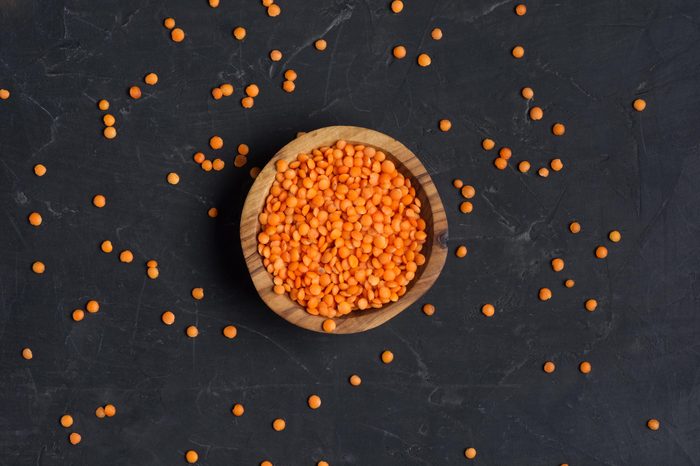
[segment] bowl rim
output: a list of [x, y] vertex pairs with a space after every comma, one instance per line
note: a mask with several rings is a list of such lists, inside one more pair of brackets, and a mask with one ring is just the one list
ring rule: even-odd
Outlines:
[[[335, 333], [342, 334], [362, 332], [379, 326], [397, 315], [415, 302], [430, 289], [438, 277], [446, 261], [448, 229], [446, 214], [437, 189], [425, 167], [411, 150], [395, 139], [378, 131], [354, 126], [329, 126], [305, 133], [283, 146], [267, 163], [257, 176], [245, 199], [240, 220], [240, 238], [244, 259], [257, 292], [268, 307], [287, 321], [305, 329], [323, 333], [322, 324], [326, 317], [312, 315], [286, 294], [278, 295], [272, 291], [273, 283], [272, 276], [264, 266], [262, 257], [257, 251], [258, 217], [275, 177], [276, 170], [275, 163], [281, 159], [292, 160], [300, 153], [309, 152], [315, 148], [331, 145], [338, 140], [344, 140], [354, 144], [365, 144], [383, 151], [392, 159], [401, 163], [396, 167], [405, 173], [409, 173], [414, 183], [418, 183], [428, 202], [432, 221], [428, 226], [430, 251], [406, 293], [396, 301], [375, 309], [357, 310], [345, 316], [333, 318], [336, 323]], [[421, 209], [426, 208], [424, 201]]]

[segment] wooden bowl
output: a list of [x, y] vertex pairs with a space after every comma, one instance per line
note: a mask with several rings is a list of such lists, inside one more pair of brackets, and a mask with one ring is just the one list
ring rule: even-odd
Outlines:
[[240, 225], [240, 237], [245, 260], [256, 289], [263, 300], [273, 311], [291, 323], [309, 330], [322, 332], [322, 323], [326, 318], [310, 314], [286, 294], [278, 295], [273, 292], [273, 276], [264, 268], [263, 260], [257, 249], [258, 243], [257, 238], [260, 228], [258, 217], [264, 207], [265, 201], [276, 174], [275, 161], [282, 159], [292, 162], [300, 153], [310, 153], [313, 149], [324, 146], [330, 146], [341, 139], [353, 144], [363, 144], [381, 150], [393, 161], [400, 172], [412, 180], [421, 203], [421, 216], [427, 224], [426, 231], [428, 236], [421, 252], [426, 256], [426, 262], [418, 268], [415, 278], [409, 283], [406, 293], [395, 302], [389, 303], [378, 309], [355, 310], [345, 316], [334, 318], [336, 325], [335, 333], [355, 333], [371, 329], [387, 321], [415, 302], [431, 287], [438, 277], [446, 261], [448, 227], [445, 212], [436, 188], [425, 168], [415, 155], [405, 146], [389, 136], [366, 128], [347, 126], [333, 126], [315, 130], [301, 136], [287, 144], [270, 160], [257, 177], [244, 203]]

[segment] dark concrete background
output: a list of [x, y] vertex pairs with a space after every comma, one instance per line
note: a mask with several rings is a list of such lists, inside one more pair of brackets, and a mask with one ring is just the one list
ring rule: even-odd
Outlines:
[[[700, 272], [699, 143], [700, 3], [689, 1], [531, 1], [526, 17], [515, 16], [512, 1], [407, 1], [403, 14], [390, 14], [387, 0], [281, 1], [282, 15], [272, 20], [258, 1], [223, 0], [216, 11], [204, 1], [123, 1], [0, 0], [0, 87], [12, 90], [11, 99], [0, 102], [0, 465], [183, 465], [183, 451], [197, 449], [201, 465], [255, 465], [267, 458], [277, 465], [311, 465], [322, 458], [335, 465], [438, 465], [466, 463], [464, 448], [476, 447], [481, 465], [700, 465]], [[270, 312], [257, 297], [241, 259], [237, 231], [241, 203], [252, 182], [247, 169], [261, 165], [298, 132], [335, 124], [365, 125], [394, 136], [415, 150], [434, 178], [449, 214], [451, 250], [464, 243], [471, 251], [463, 261], [450, 256], [441, 278], [421, 302], [435, 303], [438, 313], [428, 319], [416, 305], [375, 331], [351, 336], [321, 335], [297, 329]], [[536, 169], [558, 155], [566, 168], [546, 179], [495, 168], [479, 142], [486, 135], [513, 149], [513, 163], [527, 158]], [[190, 159], [216, 133], [224, 138], [225, 171], [204, 173]], [[458, 176], [477, 188], [474, 214], [462, 216], [451, 180]], [[104, 140], [97, 99], [109, 98], [120, 135], [113, 141]], [[532, 85], [546, 118], [532, 124], [518, 89]], [[125, 91], [152, 70], [161, 80], [133, 102]], [[70, 411], [84, 441], [72, 447], [57, 418]], [[102, 303], [100, 312], [74, 324], [69, 313], [93, 297]], [[174, 44], [161, 24], [170, 15], [188, 33], [184, 43]], [[262, 89], [252, 111], [240, 107], [243, 86], [254, 81]], [[226, 80], [237, 88], [234, 96], [214, 103], [208, 90]], [[298, 71], [297, 92], [288, 96], [280, 88], [284, 68]], [[243, 170], [232, 167], [238, 143], [251, 145], [250, 164]], [[107, 402], [117, 405], [117, 416], [99, 421], [93, 411]], [[160, 262], [160, 279], [148, 280], [143, 263], [152, 257]], [[398, 42], [408, 47], [408, 58], [396, 63], [389, 52]], [[564, 273], [552, 273], [548, 261], [557, 255], [567, 260]], [[174, 327], [162, 326], [159, 315], [168, 308], [178, 315]], [[556, 139], [548, 131], [554, 121], [566, 122], [567, 135]], [[42, 213], [45, 224], [33, 229], [25, 219], [33, 209]], [[222, 338], [220, 329], [232, 322], [240, 331], [235, 341]], [[423, 50], [433, 57], [432, 67], [419, 69], [414, 59]], [[306, 408], [307, 395], [320, 394], [324, 404], [317, 412]], [[125, 248], [135, 251], [134, 264], [120, 264], [116, 253]], [[553, 289], [554, 299], [541, 304], [535, 296], [542, 285]], [[597, 244], [609, 245], [609, 259], [596, 261], [592, 251]], [[241, 24], [249, 31], [243, 44], [232, 40], [231, 30]], [[287, 430], [276, 434], [269, 425], [278, 415], [287, 419]], [[184, 337], [184, 327], [197, 323], [202, 334], [195, 341]], [[487, 301], [496, 305], [495, 318], [483, 318], [478, 309]], [[272, 66], [266, 55], [275, 47], [285, 52], [283, 61]], [[385, 367], [378, 358], [384, 348], [395, 352], [395, 363]], [[631, 102], [640, 95], [649, 103], [645, 113], [633, 112]], [[246, 404], [246, 415], [236, 419], [229, 412], [234, 401]], [[516, 44], [525, 45], [526, 58], [515, 61], [508, 52]], [[605, 239], [609, 230], [620, 229], [624, 240], [615, 246]], [[108, 238], [115, 244], [115, 254], [101, 254], [98, 244]], [[35, 276], [29, 266], [37, 259], [46, 263], [47, 273]], [[583, 224], [582, 234], [570, 235], [566, 227], [574, 218]], [[90, 205], [96, 192], [108, 197], [104, 210]], [[194, 303], [189, 290], [203, 285], [206, 299]], [[355, 389], [346, 382], [351, 373], [361, 374], [364, 385]], [[311, 43], [323, 33], [329, 45], [322, 54]], [[439, 118], [452, 119], [452, 132], [436, 131]], [[594, 314], [582, 309], [589, 296], [601, 302]], [[588, 377], [576, 371], [583, 358], [594, 365]], [[644, 427], [650, 416], [662, 421], [658, 433]], [[551, 376], [540, 369], [547, 358], [558, 364]], [[36, 162], [49, 168], [43, 179], [32, 175]], [[179, 172], [180, 185], [166, 185], [165, 174]], [[445, 31], [441, 42], [429, 39], [433, 26]], [[35, 359], [25, 362], [19, 353], [28, 345]], [[218, 220], [206, 217], [210, 206], [220, 207]], [[569, 291], [560, 283], [570, 276], [578, 283]]]

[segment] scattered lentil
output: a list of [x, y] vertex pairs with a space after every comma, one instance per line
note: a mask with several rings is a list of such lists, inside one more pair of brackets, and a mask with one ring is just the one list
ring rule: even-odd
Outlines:
[[508, 164], [507, 160], [501, 157], [497, 157], [493, 162], [496, 168], [500, 170], [505, 170]]
[[104, 406], [104, 410], [105, 414], [107, 417], [111, 417], [115, 416], [116, 412], [116, 407], [112, 404], [108, 404]]
[[556, 370], [556, 366], [554, 362], [550, 361], [546, 361], [543, 366], [543, 368], [544, 372], [548, 373], [552, 373]]
[[406, 57], [407, 51], [404, 45], [398, 45], [393, 48], [392, 52], [393, 56], [397, 59], [402, 59]]
[[466, 246], [462, 245], [461, 245], [456, 249], [455, 254], [458, 258], [464, 258], [467, 254], [468, 251], [467, 250]]
[[154, 279], [158, 278], [159, 274], [159, 269], [156, 267], [148, 267], [147, 270], [147, 275], [150, 279]]
[[608, 253], [608, 251], [606, 247], [602, 246], [598, 246], [595, 250], [595, 256], [600, 259], [603, 259], [607, 257]]
[[210, 218], [216, 218], [218, 215], [218, 209], [214, 207], [213, 207], [209, 209], [207, 213]]
[[232, 409], [232, 414], [237, 417], [239, 417], [243, 415], [245, 411], [244, 405], [239, 403], [235, 403]]
[[248, 96], [241, 99], [241, 106], [248, 109], [253, 107], [254, 105], [254, 99], [251, 97]]
[[652, 418], [647, 421], [647, 427], [651, 430], [655, 431], [659, 430], [660, 426], [660, 424], [659, 420], [655, 419]]
[[29, 223], [33, 226], [40, 226], [42, 223], [42, 218], [40, 214], [36, 212], [32, 212], [28, 217], [28, 219]]
[[560, 171], [563, 167], [563, 162], [558, 158], [557, 158], [550, 161], [550, 168], [556, 172]]
[[331, 319], [325, 319], [322, 324], [322, 328], [325, 332], [330, 333], [331, 333], [335, 330], [336, 326], [335, 320]]
[[561, 136], [565, 134], [566, 130], [565, 125], [561, 123], [555, 123], [552, 127], [552, 133], [556, 136]]
[[246, 36], [247, 32], [245, 28], [238, 26], [240, 27], [236, 27], [233, 31], [233, 34], [234, 38], [240, 41], [242, 41]]
[[229, 339], [234, 339], [237, 335], [237, 329], [234, 325], [229, 325], [225, 327], [224, 328], [222, 332], [225, 337]]
[[633, 103], [633, 107], [636, 111], [640, 112], [644, 111], [646, 107], [646, 103], [645, 100], [641, 99], [635, 99]]
[[477, 452], [475, 448], [467, 448], [464, 453], [465, 457], [470, 460], [475, 458], [477, 454]]
[[115, 122], [115, 118], [113, 115], [109, 114], [105, 114], [103, 117], [103, 122], [105, 126], [109, 127], [114, 126]]
[[183, 41], [185, 38], [185, 32], [180, 28], [176, 28], [171, 30], [171, 38], [173, 41], [178, 43]]
[[308, 403], [309, 408], [314, 409], [314, 410], [319, 408], [322, 404], [321, 399], [318, 395], [312, 394], [314, 395], [309, 396], [307, 400], [307, 405]]
[[161, 316], [161, 318], [162, 322], [166, 325], [172, 325], [175, 321], [175, 316], [173, 312], [169, 311], [165, 311]]
[[349, 379], [349, 383], [353, 386], [357, 386], [361, 385], [362, 381], [359, 375], [352, 374]]
[[422, 306], [422, 310], [425, 315], [427, 316], [431, 316], [435, 313], [436, 309], [434, 305], [426, 303]]
[[102, 208], [106, 205], [106, 199], [104, 195], [99, 194], [94, 196], [92, 202], [95, 207]]
[[78, 433], [74, 432], [69, 435], [69, 440], [72, 445], [76, 445], [80, 443], [82, 439], [81, 435]]
[[129, 250], [123, 250], [120, 254], [119, 258], [121, 262], [126, 263], [131, 263], [133, 260], [133, 253]]
[[531, 167], [531, 164], [527, 161], [520, 161], [518, 165], [518, 169], [521, 173], [525, 173], [529, 171]]
[[530, 109], [529, 114], [531, 120], [536, 121], [541, 120], [543, 117], [543, 111], [541, 107], [535, 106]]
[[486, 138], [482, 140], [482, 147], [483, 149], [488, 151], [493, 149], [495, 146], [495, 141], [489, 138]]
[[286, 427], [286, 422], [284, 419], [280, 418], [275, 418], [272, 424], [273, 429], [278, 432], [283, 431]]
[[276, 62], [280, 61], [282, 59], [283, 55], [281, 51], [276, 49], [275, 49], [271, 51], [270, 52], [269, 56], [271, 60], [271, 61]]
[[222, 93], [222, 95], [227, 97], [232, 95], [234, 92], [234, 87], [229, 83], [224, 83], [219, 86], [219, 88]]
[[109, 109], [110, 105], [109, 101], [108, 101], [104, 99], [100, 99], [102, 100], [98, 101], [98, 107], [100, 110], [105, 111]]
[[198, 453], [194, 450], [188, 450], [185, 455], [185, 457], [186, 461], [190, 464], [194, 464], [198, 461], [199, 457]]
[[99, 302], [95, 300], [89, 300], [86, 304], [86, 310], [90, 313], [96, 313], [99, 311], [100, 307]]
[[525, 53], [525, 51], [523, 47], [518, 45], [513, 48], [511, 52], [513, 57], [517, 58], [518, 59], [523, 57]]
[[461, 189], [463, 186], [463, 181], [459, 179], [454, 179], [452, 183], [453, 187], [454, 187], [457, 189]]
[[45, 271], [45, 264], [40, 261], [36, 261], [32, 263], [32, 271], [37, 274], [43, 274]]
[[512, 151], [510, 148], [506, 147], [502, 147], [499, 151], [499, 157], [508, 160], [512, 157]]
[[584, 374], [587, 374], [591, 372], [592, 367], [590, 363], [586, 361], [584, 361], [580, 363], [579, 367], [579, 371]]
[[460, 191], [462, 196], [467, 199], [470, 199], [474, 197], [476, 192], [474, 187], [470, 185], [463, 185], [465, 186], [461, 187], [461, 191]]
[[460, 204], [460, 212], [467, 214], [472, 212], [473, 210], [473, 205], [470, 201], [465, 201]]
[[198, 328], [196, 326], [192, 325], [191, 325], [186, 328], [186, 335], [191, 338], [196, 338], [199, 334]]
[[5, 100], [9, 99], [10, 95], [10, 91], [6, 89], [0, 89], [0, 100]]
[[220, 149], [224, 146], [224, 142], [222, 138], [218, 136], [212, 136], [209, 141], [209, 144], [212, 149], [216, 150]]
[[323, 51], [326, 50], [327, 46], [327, 41], [323, 39], [317, 39], [314, 44], [315, 48], [319, 51]]
[[621, 233], [617, 230], [612, 230], [614, 231], [610, 231], [608, 236], [609, 240], [616, 243], [620, 241], [621, 239]]
[[289, 80], [285, 80], [282, 85], [283, 90], [287, 92], [287, 93], [291, 93], [294, 92], [295, 88], [295, 84], [294, 82]]
[[598, 305], [597, 301], [594, 299], [589, 299], [585, 301], [585, 309], [590, 312], [591, 312], [595, 311]]
[[33, 353], [31, 349], [29, 348], [23, 348], [22, 351], [22, 356], [25, 360], [29, 360], [33, 359]]
[[515, 11], [516, 15], [520, 16], [524, 16], [526, 14], [527, 10], [527, 9], [526, 5], [522, 4], [518, 4], [517, 6], [516, 4]]
[[72, 319], [76, 322], [82, 321], [84, 318], [85, 314], [83, 310], [81, 309], [75, 309], [72, 313]]
[[546, 167], [542, 167], [538, 169], [538, 175], [543, 178], [545, 178], [549, 176], [549, 169], [546, 168]]
[[538, 296], [541, 301], [546, 301], [552, 298], [552, 293], [550, 289], [548, 288], [541, 288], [538, 293]]
[[431, 58], [428, 54], [424, 53], [418, 54], [417, 61], [420, 67], [429, 67], [432, 61]]
[[434, 40], [438, 41], [442, 39], [443, 37], [443, 33], [441, 29], [439, 28], [434, 28], [431, 32], [431, 38]]
[[569, 226], [570, 233], [577, 234], [581, 231], [581, 225], [577, 222], [571, 222]]
[[60, 422], [61, 426], [65, 428], [69, 428], [70, 427], [74, 424], [74, 420], [72, 416], [70, 414], [66, 414], [62, 416], [61, 415]]
[[386, 350], [381, 353], [381, 361], [385, 364], [389, 364], [393, 361], [394, 357], [393, 353], [388, 350]]
[[100, 248], [104, 253], [111, 253], [113, 250], [113, 246], [111, 242], [112, 241], [106, 240], [101, 243]]
[[272, 17], [276, 17], [277, 16], [281, 13], [281, 9], [278, 5], [273, 3], [268, 7], [267, 12], [268, 16]]
[[221, 171], [225, 167], [225, 163], [222, 159], [218, 158], [217, 158], [213, 160], [212, 164], [212, 168], [216, 171]]
[[575, 284], [575, 281], [572, 279], [567, 279], [564, 283], [565, 287], [569, 288], [573, 288]]
[[95, 411], [95, 416], [100, 419], [102, 419], [107, 416], [106, 415], [103, 407], [102, 406], [98, 406]]
[[404, 6], [403, 2], [400, 0], [393, 0], [390, 5], [392, 12], [397, 14], [401, 12], [403, 10]]
[[164, 22], [164, 26], [168, 29], [172, 30], [175, 26], [175, 24], [176, 24], [174, 19], [169, 17], [170, 18], [165, 18]]
[[41, 177], [45, 175], [47, 171], [46, 167], [42, 164], [36, 164], [33, 169], [36, 176]]
[[141, 89], [137, 86], [131, 86], [129, 89], [129, 95], [134, 99], [139, 99], [143, 96], [142, 95]]
[[534, 95], [534, 90], [529, 87], [525, 87], [521, 89], [521, 95], [524, 99], [529, 100], [533, 99]]
[[204, 297], [204, 289], [200, 287], [197, 287], [192, 289], [191, 294], [194, 299], [198, 300], [202, 300]]
[[157, 74], [152, 72], [149, 72], [144, 78], [144, 82], [148, 85], [156, 85], [159, 79]]
[[495, 313], [495, 307], [491, 304], [487, 303], [482, 306], [481, 311], [484, 316], [488, 317], [492, 317]]
[[452, 126], [452, 124], [450, 120], [445, 119], [441, 119], [439, 122], [439, 129], [444, 132], [446, 132], [450, 130]]
[[552, 269], [556, 272], [559, 272], [563, 270], [565, 265], [563, 260], [560, 258], [555, 258], [551, 260], [551, 265]]
[[105, 127], [103, 131], [103, 134], [106, 139], [113, 139], [117, 136], [117, 132], [115, 128], [110, 126], [111, 127]]
[[223, 93], [221, 89], [217, 87], [218, 88], [213, 88], [211, 91], [212, 96], [215, 100], [219, 100], [223, 97]]

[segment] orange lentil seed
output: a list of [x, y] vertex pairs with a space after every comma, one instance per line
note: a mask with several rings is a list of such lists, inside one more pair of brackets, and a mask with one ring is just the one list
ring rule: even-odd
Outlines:
[[0, 89], [0, 100], [7, 100], [10, 96], [10, 91], [6, 89]]
[[32, 271], [37, 274], [43, 274], [45, 271], [45, 264], [40, 261], [36, 261], [32, 263]]
[[239, 26], [234, 29], [232, 34], [234, 38], [240, 41], [241, 41], [246, 37], [247, 33], [246, 29], [242, 27]]
[[219, 0], [208, 0], [209, 6], [212, 8], [216, 8], [219, 6], [220, 2]]
[[28, 222], [33, 226], [40, 226], [42, 223], [42, 218], [40, 214], [36, 212], [32, 212], [28, 217]]
[[112, 241], [106, 240], [101, 243], [100, 248], [104, 253], [111, 253], [113, 250], [113, 246], [111, 242]]
[[106, 139], [113, 139], [116, 137], [117, 133], [116, 129], [114, 127], [108, 126], [110, 127], [105, 127], [103, 131], [103, 134]]
[[248, 96], [241, 99], [241, 106], [248, 109], [253, 107], [254, 105], [254, 98]]
[[218, 88], [213, 88], [211, 91], [212, 97], [216, 100], [220, 100], [223, 96], [223, 92], [220, 88], [216, 87]]
[[144, 82], [149, 85], [153, 85], [157, 84], [158, 80], [159, 79], [157, 74], [152, 72], [147, 74], [144, 78]]
[[442, 39], [443, 37], [443, 33], [441, 29], [439, 28], [434, 28], [431, 32], [431, 38], [434, 40], [438, 41]]
[[616, 243], [621, 241], [621, 233], [617, 230], [613, 230], [609, 232], [608, 237], [610, 241]]
[[150, 279], [154, 279], [158, 278], [159, 274], [159, 269], [156, 267], [148, 267], [147, 270], [147, 275]]
[[452, 126], [452, 124], [450, 120], [445, 119], [441, 119], [439, 122], [439, 128], [442, 132], [446, 132], [450, 130]]
[[467, 199], [470, 199], [474, 197], [476, 192], [474, 187], [470, 185], [466, 185], [462, 187], [460, 192], [463, 197]]
[[564, 268], [564, 261], [560, 258], [553, 258], [551, 262], [551, 266], [553, 271], [558, 272], [562, 271]]
[[319, 408], [320, 407], [322, 403], [321, 398], [317, 395], [313, 394], [308, 397], [307, 402], [309, 408], [314, 409], [314, 410]]
[[175, 28], [171, 30], [171, 40], [178, 43], [181, 42], [185, 39], [185, 31], [180, 28]]
[[551, 299], [552, 297], [552, 293], [550, 289], [548, 288], [541, 288], [538, 293], [538, 298], [542, 301], [546, 301]]
[[104, 99], [100, 99], [102, 100], [98, 101], [98, 108], [103, 111], [104, 111], [108, 110], [110, 106], [109, 101], [108, 101]]
[[641, 99], [635, 99], [633, 103], [633, 107], [636, 111], [641, 112], [645, 110], [646, 106], [647, 105], [645, 100]]
[[120, 254], [119, 258], [121, 262], [126, 263], [131, 263], [133, 260], [133, 253], [129, 250], [123, 250]]
[[533, 99], [534, 97], [534, 90], [529, 87], [525, 87], [521, 89], [521, 95], [524, 99], [529, 100]]
[[239, 144], [237, 148], [238, 154], [244, 155], [248, 155], [250, 150], [248, 145], [246, 144]]
[[142, 97], [142, 93], [141, 89], [137, 86], [131, 86], [129, 89], [129, 95], [134, 99], [139, 99]]
[[95, 416], [100, 419], [102, 419], [106, 417], [104, 407], [100, 406], [98, 406], [95, 411]]
[[508, 164], [507, 160], [501, 157], [497, 157], [493, 162], [496, 168], [500, 170], [505, 170]]
[[492, 317], [495, 313], [495, 307], [491, 304], [487, 303], [482, 306], [481, 311], [484, 316], [488, 317]]
[[561, 136], [565, 134], [566, 130], [565, 125], [561, 123], [555, 123], [552, 127], [552, 133], [556, 136]]
[[319, 51], [323, 51], [326, 50], [327, 46], [327, 41], [323, 39], [317, 39], [314, 44], [315, 48]]
[[46, 167], [42, 164], [36, 164], [33, 169], [36, 176], [41, 177], [45, 175], [47, 171]]
[[526, 5], [522, 4], [518, 4], [517, 6], [516, 4], [515, 11], [516, 15], [520, 16], [524, 16], [526, 14], [527, 10], [527, 9]]
[[430, 66], [432, 62], [431, 58], [428, 54], [424, 53], [418, 54], [417, 61], [420, 67], [426, 67]]
[[359, 375], [354, 374], [349, 377], [349, 383], [353, 386], [357, 386], [361, 385], [362, 381]]
[[334, 320], [330, 319], [325, 319], [322, 324], [322, 328], [325, 332], [330, 333], [331, 333], [335, 330], [336, 326], [336, 324]]
[[102, 208], [106, 205], [106, 199], [104, 195], [98, 194], [93, 197], [92, 202], [95, 207]]
[[212, 136], [209, 141], [209, 144], [212, 149], [216, 150], [220, 149], [224, 146], [224, 142], [222, 138], [218, 136]]
[[487, 150], [492, 150], [495, 146], [495, 141], [491, 139], [487, 138], [486, 138], [482, 140], [482, 144], [481, 144], [483, 149], [489, 151]]
[[108, 404], [104, 406], [104, 410], [105, 414], [107, 417], [111, 417], [115, 416], [116, 412], [116, 407], [112, 404]]
[[550, 161], [550, 168], [555, 171], [557, 172], [563, 169], [563, 162], [558, 158], [557, 158]]
[[283, 90], [288, 93], [290, 93], [294, 92], [295, 88], [295, 84], [294, 82], [289, 80], [285, 80], [282, 85]]
[[556, 366], [554, 362], [550, 361], [546, 361], [543, 366], [544, 373], [545, 372], [550, 374], [552, 373], [556, 370]]
[[281, 51], [276, 49], [275, 49], [271, 51], [270, 52], [269, 56], [271, 60], [271, 61], [276, 62], [280, 61], [282, 59], [283, 55]]
[[514, 47], [511, 51], [511, 53], [513, 57], [518, 59], [523, 57], [525, 53], [524, 47], [523, 47], [519, 45]]
[[185, 460], [186, 458], [187, 463], [192, 464], [196, 463], [198, 461], [199, 457], [198, 453], [194, 450], [188, 450], [185, 455]]
[[399, 0], [393, 0], [390, 5], [391, 11], [396, 14], [400, 13], [403, 10], [404, 6], [403, 1]]
[[526, 161], [520, 161], [518, 165], [518, 169], [521, 173], [525, 173], [529, 171], [531, 167], [531, 166], [530, 162]]
[[457, 189], [461, 189], [464, 185], [463, 186], [463, 181], [459, 179], [454, 179], [452, 183], [453, 187], [454, 187]]
[[168, 184], [172, 184], [174, 185], [179, 183], [180, 181], [180, 175], [174, 172], [170, 172], [166, 178], [168, 180]]
[[219, 86], [219, 88], [221, 91], [223, 96], [227, 97], [232, 95], [234, 92], [234, 86], [229, 83], [224, 83]]
[[237, 335], [237, 329], [234, 325], [229, 325], [225, 327], [224, 328], [222, 332], [225, 337], [229, 339], [234, 339]]
[[569, 224], [569, 228], [570, 232], [574, 234], [578, 234], [581, 230], [581, 225], [577, 222], [572, 222]]
[[600, 259], [605, 259], [608, 255], [608, 251], [606, 247], [602, 246], [598, 246], [595, 250], [595, 256]]
[[594, 299], [587, 299], [584, 304], [585, 308], [588, 312], [592, 312], [595, 311], [598, 305], [597, 301]]
[[584, 361], [580, 363], [579, 367], [579, 371], [584, 374], [587, 374], [591, 372], [592, 367], [590, 363], [591, 362]]
[[202, 300], [204, 297], [204, 289], [200, 287], [196, 287], [191, 290], [191, 294], [194, 299], [198, 300]]
[[573, 288], [575, 285], [575, 281], [572, 279], [569, 279], [565, 280], [564, 284], [566, 288]]
[[381, 353], [381, 361], [385, 364], [389, 364], [393, 361], [394, 357], [394, 355], [391, 351], [387, 350], [386, 350]]
[[212, 168], [216, 171], [221, 171], [225, 167], [225, 163], [222, 159], [218, 158], [217, 158], [213, 160], [212, 164]]
[[197, 164], [201, 164], [203, 163], [205, 159], [205, 155], [201, 152], [198, 152], [193, 155], [193, 159]]
[[78, 433], [74, 432], [69, 435], [69, 440], [72, 445], [76, 445], [80, 443], [82, 439], [82, 436]]
[[268, 16], [272, 17], [276, 17], [280, 15], [281, 11], [281, 9], [278, 5], [273, 3], [267, 8], [267, 12]]
[[255, 84], [250, 84], [245, 88], [245, 92], [247, 96], [255, 98], [259, 95], [259, 87]]
[[470, 447], [465, 450], [464, 454], [467, 459], [473, 459], [476, 457], [477, 453], [476, 449]]
[[109, 127], [114, 126], [114, 125], [116, 121], [114, 116], [110, 114], [105, 114], [103, 117], [103, 124], [107, 127]]
[[274, 430], [278, 432], [283, 431], [286, 427], [286, 421], [281, 418], [277, 418], [273, 420], [272, 426]]
[[427, 303], [422, 306], [422, 312], [427, 316], [433, 316], [436, 310], [435, 306], [432, 304]]
[[176, 24], [174, 19], [169, 17], [170, 18], [165, 18], [164, 23], [163, 23], [166, 28], [171, 30], [175, 27], [175, 23]]
[[467, 214], [472, 212], [473, 210], [473, 205], [470, 201], [465, 201], [460, 204], [460, 212]]
[[72, 317], [73, 321], [78, 322], [83, 320], [85, 315], [84, 311], [81, 309], [75, 309], [72, 313]]
[[234, 166], [238, 168], [240, 168], [246, 165], [247, 161], [247, 157], [245, 155], [239, 154], [234, 158]]
[[237, 417], [239, 417], [243, 415], [245, 411], [244, 405], [239, 403], [235, 403], [232, 409], [232, 414]]
[[542, 119], [544, 114], [542, 108], [537, 106], [530, 108], [529, 115], [530, 119], [534, 121], [537, 121]]
[[29, 348], [23, 348], [21, 353], [24, 360], [29, 360], [33, 359], [33, 353], [31, 349]]
[[209, 209], [207, 213], [210, 218], [216, 218], [218, 215], [218, 209], [214, 207], [213, 207]]
[[165, 311], [161, 316], [161, 318], [162, 322], [166, 325], [170, 325], [174, 324], [175, 320], [175, 314], [171, 311]]
[[191, 338], [195, 338], [199, 335], [199, 331], [197, 327], [193, 325], [191, 325], [186, 328], [186, 335]]
[[402, 45], [398, 45], [393, 48], [392, 52], [393, 56], [397, 59], [402, 59], [406, 57], [407, 53], [406, 47]]
[[467, 250], [466, 246], [462, 245], [461, 245], [456, 249], [455, 254], [458, 258], [464, 258], [467, 254]]
[[542, 167], [538, 169], [538, 175], [543, 178], [545, 178], [549, 176], [549, 171], [546, 167]]
[[74, 423], [74, 421], [73, 417], [69, 414], [64, 414], [66, 415], [61, 416], [60, 421], [59, 420], [61, 426], [65, 428], [67, 428], [71, 427]]
[[99, 302], [95, 300], [89, 300], [86, 304], [86, 310], [90, 313], [96, 313], [99, 311], [100, 307]]
[[648, 420], [646, 426], [647, 424], [648, 429], [655, 431], [659, 430], [660, 426], [660, 424], [659, 420], [653, 418]]

